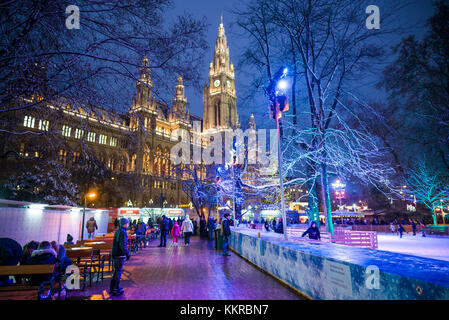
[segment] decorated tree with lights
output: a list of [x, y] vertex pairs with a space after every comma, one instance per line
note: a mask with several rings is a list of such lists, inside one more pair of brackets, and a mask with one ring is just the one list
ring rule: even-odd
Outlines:
[[449, 196], [448, 179], [444, 177], [438, 169], [434, 169], [425, 159], [420, 161], [415, 161], [414, 167], [408, 170], [405, 181], [406, 181], [408, 187], [407, 189], [410, 195], [414, 196], [418, 202], [426, 206], [431, 212], [434, 225], [437, 225], [437, 221], [435, 212], [438, 206], [441, 206], [442, 203], [447, 203]]

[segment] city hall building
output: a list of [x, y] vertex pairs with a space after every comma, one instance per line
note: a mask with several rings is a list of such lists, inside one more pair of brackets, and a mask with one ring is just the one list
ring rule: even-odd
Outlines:
[[[36, 104], [37, 107], [8, 112], [7, 121], [1, 121], [2, 156], [0, 181], [3, 183], [12, 177], [26, 174], [29, 168], [52, 160], [64, 165], [76, 180], [85, 182], [77, 185], [81, 198], [77, 201], [82, 205], [83, 201], [82, 197], [92, 189], [97, 190], [98, 198], [90, 204], [99, 207], [119, 207], [130, 204], [136, 207], [152, 206], [157, 207], [186, 207], [190, 201], [182, 189], [182, 180], [190, 178], [181, 170], [177, 170], [170, 162], [170, 150], [178, 142], [171, 138], [172, 132], [179, 128], [187, 131], [193, 144], [193, 125], [195, 120], [201, 122], [201, 130], [207, 133], [229, 130], [240, 128], [237, 110], [234, 66], [231, 62], [224, 27], [221, 21], [215, 46], [214, 58], [209, 67], [209, 83], [204, 85], [203, 96], [203, 120], [189, 113], [182, 76], [178, 76], [171, 105], [167, 105], [157, 100], [152, 93], [153, 85], [148, 58], [143, 58], [139, 79], [136, 84], [136, 92], [128, 112], [124, 113], [107, 110], [94, 106], [72, 105], [62, 98], [51, 102], [43, 101], [37, 94], [17, 103]], [[205, 166], [201, 166], [198, 172], [201, 179], [205, 179], [207, 174]], [[253, 116], [249, 125], [255, 129]], [[203, 140], [201, 148], [206, 147]]]

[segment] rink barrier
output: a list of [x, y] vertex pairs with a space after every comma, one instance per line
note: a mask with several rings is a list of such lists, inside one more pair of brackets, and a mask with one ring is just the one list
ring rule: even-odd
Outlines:
[[232, 228], [229, 243], [230, 248], [239, 255], [274, 277], [281, 280], [305, 295], [313, 299], [334, 300], [449, 300], [449, 261], [432, 259], [386, 251], [334, 244], [321, 241], [283, 241], [283, 235], [270, 232], [262, 232], [259, 239], [257, 230], [250, 230], [246, 228]]

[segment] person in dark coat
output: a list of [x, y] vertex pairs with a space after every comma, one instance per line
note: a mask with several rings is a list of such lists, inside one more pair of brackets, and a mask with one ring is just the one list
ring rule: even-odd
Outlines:
[[302, 237], [303, 237], [308, 234], [309, 235], [309, 239], [320, 240], [320, 232], [318, 227], [317, 226], [315, 221], [313, 221], [310, 226], [302, 235]]
[[226, 256], [230, 256], [230, 254], [228, 252], [228, 243], [229, 237], [231, 234], [230, 226], [232, 225], [232, 222], [230, 218], [230, 214], [229, 213], [225, 213], [224, 215], [224, 219], [222, 224], [223, 244], [223, 255]]
[[114, 221], [114, 228], [117, 229], [120, 227], [120, 222], [118, 218], [117, 217]]
[[[52, 249], [51, 243], [47, 241], [42, 241], [37, 250], [34, 250], [29, 260], [29, 265], [40, 265], [53, 264], [53, 265], [57, 263], [57, 254], [53, 248]], [[48, 281], [52, 278], [53, 274], [47, 274], [45, 275], [32, 275], [30, 279], [30, 284], [38, 286], [44, 281]]]
[[403, 233], [405, 230], [401, 223], [399, 223], [398, 226], [398, 231], [400, 235], [400, 238], [402, 238]]
[[211, 216], [208, 219], [207, 225], [208, 231], [208, 238], [209, 240], [213, 240], [214, 238], [214, 232], [216, 225], [215, 219]]
[[86, 224], [86, 228], [88, 232], [88, 239], [93, 239], [95, 236], [95, 232], [98, 228], [98, 227], [94, 218], [95, 217], [90, 217]]
[[416, 236], [416, 225], [414, 221], [415, 220], [411, 220], [410, 224], [411, 224], [412, 229], [413, 233], [413, 236]]
[[159, 247], [166, 247], [166, 240], [169, 230], [169, 222], [165, 215], [163, 215], [162, 218], [161, 222], [160, 222], [161, 238]]
[[111, 254], [113, 259], [114, 265], [114, 271], [113, 276], [111, 280], [109, 293], [112, 295], [120, 295], [124, 293], [124, 289], [120, 287], [120, 282], [123, 268], [125, 260], [129, 260], [130, 256], [129, 252], [127, 248], [127, 229], [129, 225], [129, 220], [123, 217], [120, 221], [120, 229], [116, 230], [114, 235], [113, 242], [112, 252]]
[[193, 225], [194, 229], [193, 234], [196, 235], [198, 226], [198, 224], [196, 220], [193, 220]]
[[29, 263], [29, 259], [31, 258], [31, 254], [36, 250], [38, 249], [39, 245], [39, 243], [35, 241], [30, 241], [30, 242], [26, 244], [23, 248], [23, 257], [20, 263], [20, 265], [28, 265]]
[[144, 222], [140, 219], [137, 225], [136, 235], [136, 239], [138, 242], [140, 249], [142, 248], [142, 242], [144, 246], [144, 248], [146, 248], [146, 244], [145, 237], [147, 228]]
[[276, 219], [273, 219], [272, 222], [272, 229], [275, 230], [276, 230]]
[[281, 218], [280, 218], [276, 226], [275, 232], [278, 233], [283, 234], [283, 223]]
[[[16, 265], [22, 260], [23, 256], [23, 250], [20, 244], [16, 241], [12, 239], [8, 238], [0, 238], [0, 266], [11, 266]], [[9, 276], [0, 276], [0, 285], [5, 284], [9, 284]]]
[[265, 228], [267, 232], [271, 230], [270, 229], [269, 224], [267, 220], [265, 220], [264, 225]]
[[59, 268], [57, 271], [61, 274], [65, 274], [66, 268], [71, 265], [72, 265], [72, 263], [71, 259], [66, 256], [66, 251], [63, 245], [58, 244], [55, 240], [51, 242], [52, 247], [55, 251], [57, 254], [57, 261], [59, 264]]

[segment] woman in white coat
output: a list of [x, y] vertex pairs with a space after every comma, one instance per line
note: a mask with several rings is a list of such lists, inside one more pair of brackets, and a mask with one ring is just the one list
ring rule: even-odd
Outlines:
[[185, 237], [185, 245], [188, 246], [189, 246], [190, 240], [190, 236], [192, 235], [193, 231], [193, 224], [188, 215], [187, 214], [181, 226], [181, 232], [183, 232]]

